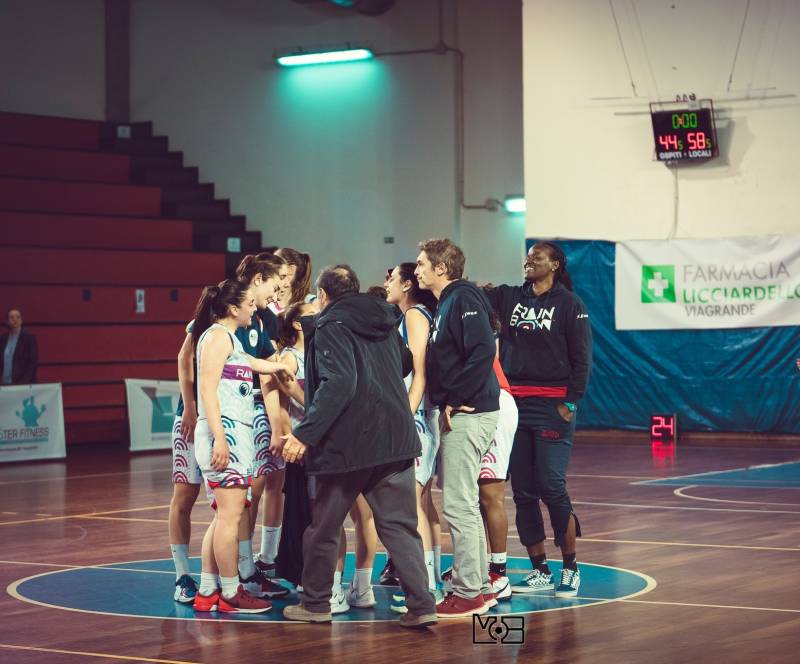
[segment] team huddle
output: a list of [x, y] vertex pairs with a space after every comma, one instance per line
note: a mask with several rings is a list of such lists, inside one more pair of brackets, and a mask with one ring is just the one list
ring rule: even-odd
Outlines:
[[[383, 288], [362, 293], [357, 275], [345, 264], [323, 269], [311, 294], [311, 257], [289, 248], [243, 258], [234, 278], [204, 289], [178, 356], [181, 401], [173, 430], [173, 494], [168, 525], [176, 574], [175, 601], [193, 605], [196, 612], [259, 613], [272, 609], [271, 599], [297, 594], [301, 602], [284, 606], [284, 618], [307, 622], [330, 622], [332, 615], [377, 605], [371, 579], [379, 539], [389, 555], [378, 584], [394, 587], [390, 605], [403, 627], [423, 627], [444, 619], [481, 614], [517, 593], [554, 593], [556, 597], [575, 597], [581, 581], [574, 548], [581, 529], [565, 488], [577, 407], [587, 385], [591, 363], [591, 331], [585, 306], [572, 291], [564, 253], [552, 242], [539, 242], [527, 253], [523, 285], [479, 286], [463, 278], [465, 254], [448, 239], [424, 241], [415, 262], [402, 263], [388, 270]], [[531, 572], [513, 585], [506, 574], [507, 522], [505, 487], [509, 475], [514, 496], [517, 532], [531, 559]], [[215, 514], [203, 538], [200, 587], [189, 573], [190, 514], [203, 484]], [[541, 502], [545, 504], [563, 561], [559, 580], [548, 567]], [[347, 541], [343, 523], [349, 513], [355, 525], [355, 573], [348, 589], [341, 587]], [[431, 496], [441, 490], [442, 512], [452, 539], [452, 567], [442, 570], [440, 518]], [[261, 545], [254, 553], [252, 539], [261, 512]]]

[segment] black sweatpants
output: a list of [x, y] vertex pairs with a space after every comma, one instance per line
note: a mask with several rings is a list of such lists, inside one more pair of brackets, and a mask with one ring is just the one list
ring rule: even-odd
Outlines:
[[405, 603], [410, 613], [417, 615], [432, 613], [436, 610], [433, 597], [428, 591], [428, 581], [421, 541], [417, 531], [415, 468], [413, 459], [345, 473], [316, 475], [316, 497], [312, 510], [312, 520], [303, 537], [304, 564], [302, 577], [303, 593], [303, 605], [308, 611], [329, 613], [333, 577], [336, 565], [341, 527], [358, 494], [362, 493], [373, 512], [377, 533], [390, 555], [405, 595]]
[[[576, 419], [566, 422], [559, 413], [557, 407], [561, 400], [541, 397], [517, 398], [519, 422], [513, 445], [509, 466], [514, 501], [516, 506], [516, 524], [521, 543], [527, 547], [545, 540], [543, 515], [539, 504], [541, 500], [547, 507], [557, 547], [561, 545], [573, 509], [566, 485], [566, 475], [570, 459]], [[580, 537], [580, 528], [576, 517], [576, 535]]]

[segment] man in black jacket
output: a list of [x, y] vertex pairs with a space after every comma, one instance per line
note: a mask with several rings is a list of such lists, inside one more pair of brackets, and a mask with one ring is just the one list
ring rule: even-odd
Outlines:
[[2, 375], [2, 384], [31, 384], [36, 382], [36, 374], [38, 366], [38, 350], [35, 336], [22, 330], [22, 316], [19, 309], [12, 308], [7, 311], [8, 332], [0, 338], [0, 375]]
[[421, 288], [432, 291], [439, 302], [426, 360], [426, 373], [429, 398], [440, 408], [441, 450], [443, 490], [443, 513], [449, 524], [453, 543], [452, 595], [436, 606], [439, 618], [455, 618], [484, 613], [497, 603], [491, 592], [488, 573], [488, 560], [485, 533], [480, 511], [478, 481], [482, 456], [488, 451], [494, 438], [499, 414], [499, 385], [493, 369], [496, 346], [490, 320], [490, 306], [481, 290], [462, 278], [465, 261], [463, 251], [448, 239], [433, 239], [421, 244], [415, 272]]
[[309, 340], [305, 366], [305, 418], [286, 439], [282, 454], [288, 462], [305, 462], [308, 474], [316, 478], [316, 497], [312, 511], [312, 520], [303, 537], [303, 604], [285, 607], [285, 618], [308, 622], [329, 622], [331, 591], [342, 523], [359, 493], [363, 494], [373, 511], [378, 534], [391, 555], [406, 598], [407, 613], [399, 619], [403, 627], [423, 627], [437, 622], [433, 598], [427, 589], [427, 577], [421, 541], [417, 531], [414, 459], [420, 455], [421, 449], [402, 377], [411, 370], [411, 355], [402, 342], [393, 310], [386, 302], [359, 292], [359, 279], [348, 265], [324, 269], [317, 282], [320, 312]]

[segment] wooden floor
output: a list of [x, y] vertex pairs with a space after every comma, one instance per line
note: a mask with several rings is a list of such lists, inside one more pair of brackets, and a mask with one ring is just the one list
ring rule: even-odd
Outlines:
[[[470, 621], [454, 621], [421, 633], [410, 633], [391, 623], [340, 623], [332, 626], [271, 623], [207, 622], [99, 615], [31, 604], [4, 593], [0, 598], [0, 662], [214, 662], [219, 664], [253, 662], [452, 662], [456, 661], [615, 662], [751, 662], [755, 664], [800, 661], [800, 490], [778, 482], [775, 489], [704, 485], [699, 479], [674, 486], [633, 484], [642, 480], [800, 460], [800, 449], [685, 448], [680, 450], [672, 466], [652, 457], [648, 446], [583, 446], [575, 448], [568, 485], [585, 534], [579, 545], [579, 561], [628, 568], [656, 579], [656, 589], [631, 599], [578, 608], [525, 615], [525, 644], [473, 645]], [[138, 455], [96, 447], [77, 447], [66, 461], [0, 466], [0, 582], [4, 588], [21, 578], [59, 569], [170, 557], [165, 526], [170, 495], [170, 457], [162, 452]], [[514, 507], [510, 497], [507, 502], [511, 525], [509, 554], [523, 555], [513, 524]], [[192, 554], [196, 556], [207, 508], [198, 504]], [[137, 587], [119, 585], [120, 599], [137, 594]]]

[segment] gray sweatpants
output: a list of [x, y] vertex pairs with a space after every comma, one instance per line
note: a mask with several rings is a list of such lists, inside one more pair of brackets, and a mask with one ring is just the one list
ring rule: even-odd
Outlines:
[[452, 430], [441, 434], [442, 485], [443, 514], [449, 524], [453, 545], [453, 568], [452, 581], [454, 594], [466, 598], [476, 598], [479, 594], [490, 592], [486, 536], [480, 511], [478, 480], [482, 456], [488, 451], [495, 436], [499, 411], [472, 414], [458, 413], [451, 417]]
[[308, 611], [330, 613], [331, 588], [336, 564], [341, 526], [359, 493], [363, 494], [373, 512], [377, 533], [390, 555], [405, 595], [405, 603], [410, 613], [417, 615], [435, 613], [434, 598], [428, 591], [428, 580], [421, 540], [417, 531], [417, 517], [414, 461], [410, 460], [344, 473], [316, 475], [316, 497], [312, 510], [312, 521], [303, 536], [303, 605]]

